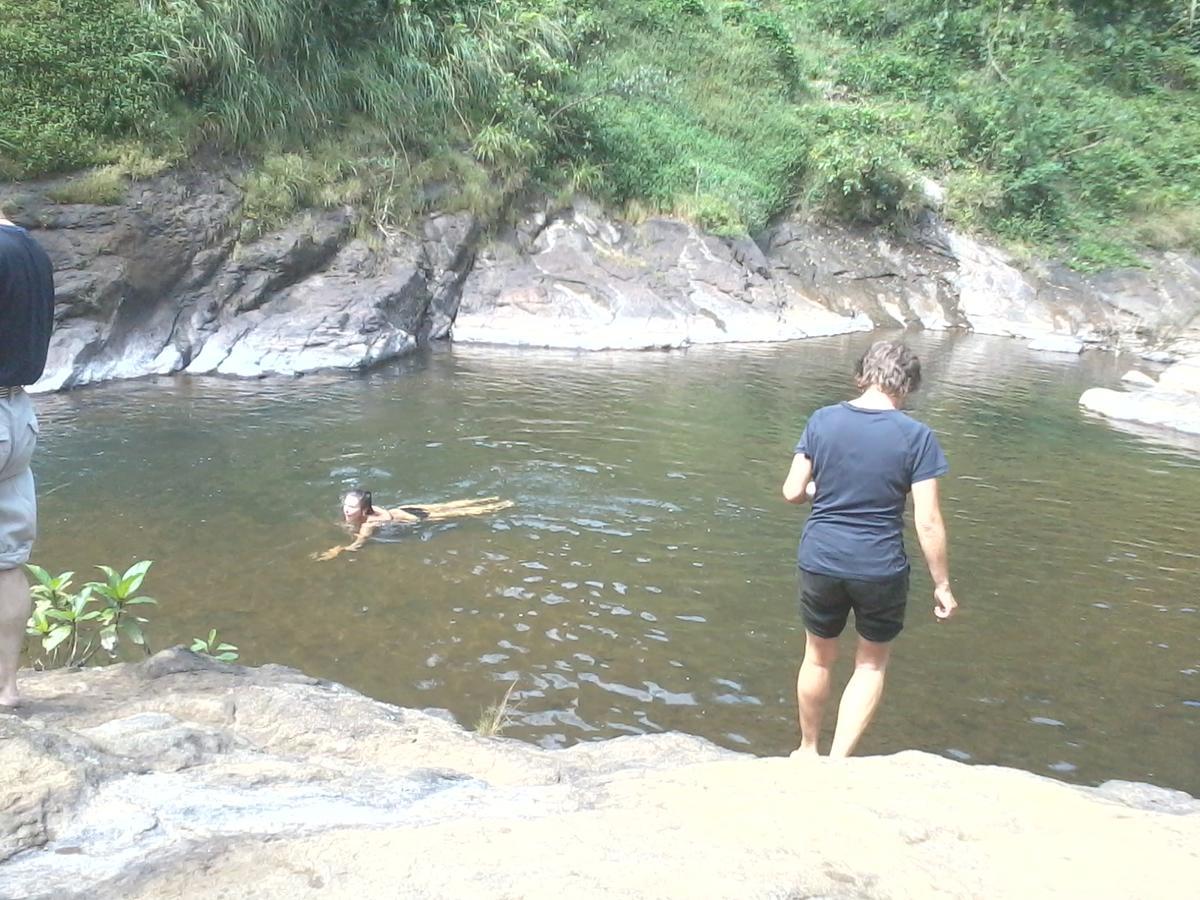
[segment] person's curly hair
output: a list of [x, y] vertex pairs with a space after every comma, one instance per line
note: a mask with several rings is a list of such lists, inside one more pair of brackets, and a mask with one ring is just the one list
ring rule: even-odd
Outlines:
[[906, 345], [898, 341], [876, 341], [861, 357], [855, 368], [855, 382], [862, 391], [874, 384], [890, 396], [897, 398], [902, 398], [918, 390], [921, 383], [921, 370], [919, 357]]

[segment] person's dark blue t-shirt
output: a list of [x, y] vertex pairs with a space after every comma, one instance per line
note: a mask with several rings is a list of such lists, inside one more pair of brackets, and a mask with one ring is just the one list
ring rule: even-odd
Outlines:
[[818, 409], [810, 418], [794, 451], [811, 459], [815, 489], [811, 513], [803, 529], [799, 550], [799, 567], [816, 574], [864, 580], [886, 580], [906, 572], [909, 566], [903, 542], [903, 512], [912, 484], [947, 473], [948, 463], [932, 429], [897, 410], [870, 410], [843, 403]]
[[40, 378], [45, 366], [53, 321], [54, 287], [52, 266], [46, 253], [28, 233], [20, 227], [0, 224], [0, 388], [32, 384]]

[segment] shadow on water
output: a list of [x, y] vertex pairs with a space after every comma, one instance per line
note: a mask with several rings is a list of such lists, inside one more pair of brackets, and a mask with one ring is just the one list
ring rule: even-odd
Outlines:
[[[156, 559], [148, 586], [161, 601], [151, 634], [164, 644], [216, 629], [242, 647], [243, 662], [285, 662], [404, 706], [446, 706], [468, 725], [517, 678], [514, 736], [552, 746], [621, 734], [680, 728], [737, 749], [776, 755], [795, 745], [793, 678], [804, 640], [795, 612], [794, 552], [804, 513], [777, 498], [795, 440], [813, 408], [846, 397], [849, 368], [870, 334], [782, 345], [701, 348], [671, 353], [547, 353], [486, 348], [441, 348], [365, 376], [253, 381], [160, 378], [41, 398], [42, 537], [35, 561], [55, 569]], [[885, 702], [862, 750], [883, 753], [914, 747], [978, 762], [1006, 764], [1085, 783], [1127, 777], [1200, 792], [1200, 579], [1200, 453], [1088, 418], [1075, 404], [1085, 387], [1114, 384], [1127, 366], [1113, 356], [1037, 354], [1003, 338], [923, 336], [914, 339], [925, 361], [926, 385], [912, 412], [937, 428], [952, 464], [944, 492], [961, 618], [935, 625], [924, 567], [917, 565], [908, 628], [899, 643]], [[354, 556], [316, 564], [307, 555], [344, 539], [335, 522], [341, 490], [362, 482], [385, 504], [499, 494], [517, 505], [494, 517], [390, 532]]]

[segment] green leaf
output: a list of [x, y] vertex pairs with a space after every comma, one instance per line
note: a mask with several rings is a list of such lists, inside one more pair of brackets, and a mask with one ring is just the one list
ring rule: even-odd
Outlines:
[[148, 570], [153, 565], [152, 561], [144, 560], [136, 563], [126, 570], [120, 581], [120, 590], [124, 596], [134, 593], [140, 588]]
[[108, 566], [99, 565], [95, 566], [105, 574], [107, 581], [107, 586], [115, 588], [120, 582], [121, 578], [114, 569]]
[[75, 617], [71, 611], [53, 608], [46, 611], [46, 618], [53, 619], [62, 622], [71, 622], [75, 621]]
[[192, 652], [201, 653], [207, 653], [208, 648], [203, 639], [198, 637], [193, 639], [190, 649]]
[[70, 625], [63, 624], [55, 627], [43, 638], [43, 647], [45, 651], [49, 652], [53, 650], [71, 636], [73, 629]]
[[140, 624], [132, 619], [127, 619], [122, 622], [121, 626], [127, 636], [136, 644], [143, 646], [145, 645], [145, 637]]
[[25, 569], [36, 579], [40, 585], [51, 588], [53, 579], [45, 569], [39, 566], [32, 564], [26, 564]]
[[220, 653], [214, 658], [220, 661], [227, 662], [232, 662], [238, 660], [238, 655], [234, 653], [225, 652], [227, 653]]
[[50, 626], [44, 611], [35, 608], [27, 623], [27, 633], [31, 636], [43, 636], [49, 631]]
[[139, 605], [150, 604], [157, 605], [157, 601], [153, 598], [145, 596], [138, 597], [135, 597], [124, 601], [124, 605], [128, 606], [131, 605]]
[[215, 648], [219, 651], [238, 651], [238, 646], [227, 643], [221, 643]]
[[117, 605], [119, 600], [113, 588], [106, 584], [97, 582], [89, 582], [85, 585], [85, 589], [98, 595], [111, 605]]

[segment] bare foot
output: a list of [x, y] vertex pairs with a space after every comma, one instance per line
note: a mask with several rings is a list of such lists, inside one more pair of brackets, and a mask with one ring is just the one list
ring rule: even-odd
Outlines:
[[14, 710], [22, 705], [21, 697], [14, 691], [8, 693], [0, 694], [0, 711], [7, 711]]
[[790, 753], [790, 758], [797, 759], [808, 759], [819, 758], [819, 753], [816, 746], [807, 747], [803, 745]]

